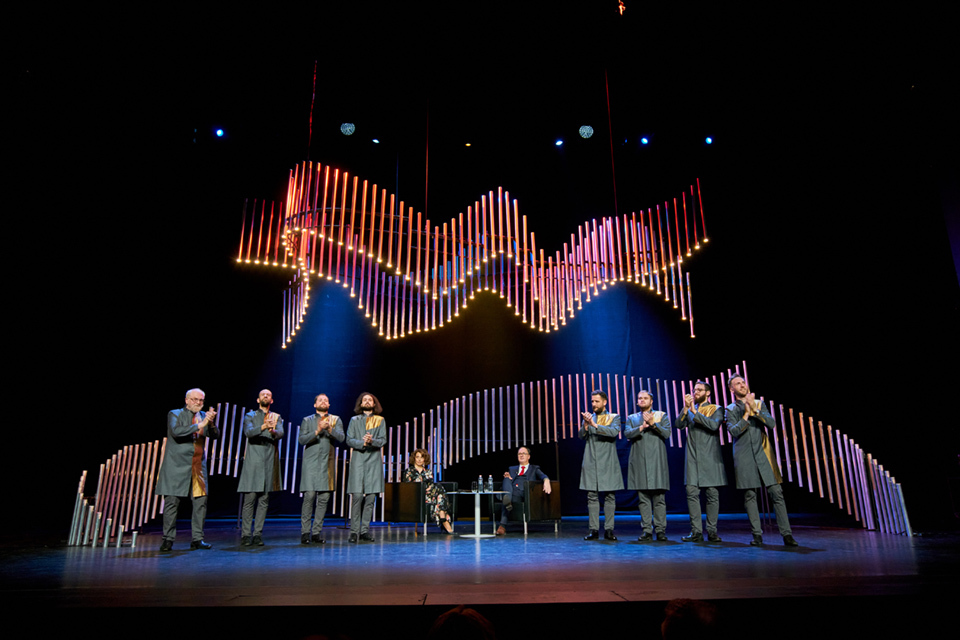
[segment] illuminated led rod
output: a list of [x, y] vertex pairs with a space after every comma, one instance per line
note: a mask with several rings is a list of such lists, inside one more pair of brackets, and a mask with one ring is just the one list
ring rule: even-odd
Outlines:
[[588, 301], [621, 280], [654, 289], [677, 309], [693, 331], [689, 270], [684, 269], [683, 237], [695, 236], [693, 249], [686, 241], [686, 256], [699, 248], [699, 237], [706, 237], [699, 185], [690, 187], [690, 206], [700, 210], [700, 217], [687, 212], [687, 193], [656, 206], [639, 216], [594, 219], [582, 225], [560, 252], [537, 251], [534, 233], [528, 230], [526, 215], [521, 227], [517, 201], [502, 189], [484, 195], [470, 208], [446, 221], [433, 223], [415, 211], [376, 185], [319, 163], [306, 162], [290, 170], [286, 202], [245, 201], [237, 261], [296, 270], [283, 299], [281, 347], [291, 341], [306, 314], [311, 275], [346, 287], [373, 326], [388, 340], [444, 326], [481, 291], [497, 293], [524, 323], [529, 305], [532, 327], [542, 331], [558, 330], [582, 308], [584, 293]]
[[[654, 408], [666, 412], [674, 425], [683, 405], [683, 397], [691, 392], [696, 380], [671, 380], [622, 374], [579, 372], [550, 378], [478, 390], [447, 401], [389, 429], [384, 452], [385, 478], [399, 480], [415, 449], [423, 447], [431, 453], [437, 479], [452, 466], [481, 454], [514, 449], [523, 444], [549, 443], [576, 437], [580, 424], [580, 412], [589, 408], [591, 390], [606, 391], [611, 410], [623, 416], [636, 412], [636, 394], [643, 388], [654, 394]], [[812, 417], [798, 429], [794, 420], [788, 433], [784, 415], [794, 416], [794, 409], [761, 399], [780, 423], [780, 429], [767, 430], [777, 465], [786, 471], [787, 482], [807, 480], [807, 489], [844, 510], [865, 528], [909, 535], [910, 528], [901, 487], [874, 459], [834, 428], [812, 430]], [[156, 477], [167, 445], [165, 440], [124, 447], [101, 466], [93, 503], [83, 495], [88, 474], [82, 473], [73, 510], [69, 540], [71, 545], [108, 544], [116, 531], [133, 532], [162, 513], [155, 495]], [[242, 435], [242, 422], [248, 408], [227, 403], [216, 406], [220, 439], [205, 441], [209, 475], [240, 476], [246, 439]], [[278, 443], [281, 489], [297, 495], [304, 448], [298, 444], [299, 426], [286, 422], [286, 437]], [[350, 463], [349, 453], [342, 449], [336, 454], [333, 514], [348, 517], [349, 504], [344, 491]], [[700, 378], [711, 381], [721, 408], [732, 401], [725, 384], [732, 374], [747, 375], [745, 362], [728, 371]], [[797, 441], [815, 433], [820, 444], [806, 458], [810, 465], [805, 476], [800, 473]], [[682, 448], [686, 445], [686, 432], [675, 429], [667, 446]], [[721, 429], [721, 446], [730, 446], [730, 437]]]

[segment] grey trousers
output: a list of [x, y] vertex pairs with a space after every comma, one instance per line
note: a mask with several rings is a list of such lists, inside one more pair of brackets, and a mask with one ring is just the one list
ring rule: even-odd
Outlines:
[[[303, 500], [301, 512], [301, 534], [311, 533], [318, 536], [321, 533], [328, 503], [333, 492], [327, 491], [306, 491], [303, 496]], [[311, 519], [313, 519], [313, 525], [311, 531]]]
[[[588, 491], [587, 496], [587, 501], [589, 521], [589, 531], [599, 531], [599, 492], [592, 491]], [[615, 513], [616, 505], [614, 492], [605, 492], [604, 505], [604, 529], [610, 531], [614, 531], [615, 521]]]
[[[241, 515], [242, 526], [241, 535], [246, 536], [250, 535], [251, 525], [253, 525], [253, 536], [262, 535], [264, 525], [267, 513], [269, 500], [269, 492], [248, 492], [244, 494]], [[256, 502], [256, 516], [254, 521], [254, 506]]]
[[351, 533], [361, 535], [368, 533], [374, 510], [377, 494], [366, 494], [356, 493], [351, 495]]
[[[766, 487], [767, 492], [773, 506], [777, 524], [779, 531], [782, 536], [793, 535], [790, 525], [783, 495], [781, 485], [775, 484]], [[757, 489], [746, 489], [745, 494], [745, 507], [753, 535], [762, 535], [761, 523], [757, 503]]]
[[[702, 535], [703, 531], [701, 523], [702, 519], [700, 503], [700, 494], [701, 488], [695, 485], [686, 485], [686, 494], [691, 526], [691, 533]], [[719, 510], [719, 490], [715, 487], [703, 487], [706, 498], [706, 527], [708, 534], [715, 534], [717, 529]]]
[[[173, 541], [176, 536], [176, 524], [180, 497], [174, 496], [164, 496], [163, 519], [163, 539]], [[202, 541], [207, 505], [207, 496], [192, 497], [192, 517], [191, 521], [192, 531], [192, 541]]]
[[665, 532], [666, 522], [665, 492], [660, 490], [654, 491], [646, 491], [638, 490], [639, 502], [639, 510], [641, 515], [644, 534], [651, 534], [655, 528], [657, 533]]

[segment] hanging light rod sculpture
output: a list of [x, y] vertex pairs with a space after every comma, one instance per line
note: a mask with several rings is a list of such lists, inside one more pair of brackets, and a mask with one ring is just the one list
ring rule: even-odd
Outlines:
[[321, 163], [304, 162], [290, 171], [286, 202], [245, 201], [237, 262], [291, 269], [294, 275], [284, 295], [282, 346], [291, 341], [307, 311], [311, 276], [342, 284], [378, 332], [388, 340], [439, 328], [452, 321], [478, 293], [498, 294], [522, 321], [538, 331], [557, 331], [587, 303], [618, 282], [631, 282], [653, 291], [679, 311], [694, 337], [690, 276], [683, 263], [708, 241], [698, 180], [678, 197], [628, 215], [590, 219], [577, 227], [561, 250], [548, 255], [528, 228], [527, 215], [520, 216], [517, 201], [501, 188], [481, 196], [473, 206], [444, 222], [433, 223], [376, 185]]

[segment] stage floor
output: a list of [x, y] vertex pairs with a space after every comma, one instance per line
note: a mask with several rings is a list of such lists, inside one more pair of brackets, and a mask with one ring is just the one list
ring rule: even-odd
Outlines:
[[[661, 613], [663, 602], [679, 597], [742, 603], [769, 599], [771, 609], [804, 599], [872, 598], [874, 603], [934, 602], [956, 593], [958, 553], [956, 535], [908, 538], [818, 524], [813, 517], [791, 516], [799, 548], [786, 548], [773, 527], [765, 532], [763, 548], [751, 548], [749, 528], [744, 516], [723, 516], [720, 525], [721, 544], [692, 544], [679, 541], [688, 532], [686, 516], [670, 516], [667, 543], [636, 543], [641, 530], [638, 516], [617, 516], [617, 542], [584, 541], [586, 518], [565, 518], [558, 534], [550, 525], [533, 527], [526, 539], [518, 524], [504, 537], [477, 540], [443, 535], [433, 526], [426, 538], [410, 525], [374, 526], [375, 543], [350, 544], [341, 520], [327, 520], [324, 545], [300, 545], [298, 520], [270, 519], [264, 530], [264, 547], [240, 547], [235, 521], [208, 521], [207, 540], [215, 546], [210, 551], [189, 551], [189, 521], [181, 521], [173, 553], [159, 553], [160, 532], [140, 534], [136, 548], [36, 548], [3, 546], [3, 599], [10, 605], [50, 608], [99, 608], [149, 610], [153, 608], [313, 607], [438, 607], [438, 611], [461, 603], [478, 606], [555, 605], [555, 625], [576, 605], [654, 602]], [[472, 532], [472, 524], [461, 519], [457, 532]], [[798, 626], [807, 622], [801, 608], [794, 610]], [[355, 631], [350, 637], [368, 637]]]

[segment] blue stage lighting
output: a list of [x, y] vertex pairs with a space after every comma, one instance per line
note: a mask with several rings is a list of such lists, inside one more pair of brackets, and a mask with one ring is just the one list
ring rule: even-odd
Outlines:
[[587, 139], [591, 137], [594, 133], [593, 127], [588, 125], [584, 125], [579, 128], [579, 133], [582, 138]]
[[712, 137], [707, 136], [705, 140], [706, 144], [712, 144], [713, 140]]
[[642, 143], [640, 144], [646, 145], [650, 142], [649, 141], [647, 137], [642, 137], [640, 141]]
[[380, 143], [379, 139], [376, 139], [376, 138], [372, 140], [374, 142], [372, 143], [378, 144]]
[[562, 139], [558, 139], [555, 143], [556, 146], [562, 146], [563, 142], [563, 140]]
[[348, 136], [353, 134], [355, 131], [355, 125], [352, 123], [341, 123], [340, 129], [343, 134]]
[[215, 132], [216, 136], [219, 137], [223, 137], [224, 133], [223, 129], [217, 129]]

